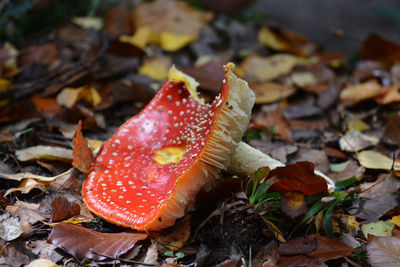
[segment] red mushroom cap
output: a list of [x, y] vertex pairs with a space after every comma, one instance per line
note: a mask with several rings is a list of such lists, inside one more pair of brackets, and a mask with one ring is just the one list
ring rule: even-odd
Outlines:
[[141, 112], [124, 123], [110, 139], [106, 141], [91, 168], [83, 187], [84, 200], [91, 211], [108, 221], [123, 226], [139, 230], [158, 230], [173, 225], [192, 205], [198, 191], [203, 187], [211, 184], [218, 177], [219, 169], [225, 169], [229, 163], [229, 159], [247, 126], [255, 97], [246, 82], [236, 77], [232, 72], [233, 64], [229, 63], [226, 68], [226, 80], [220, 96], [210, 105], [199, 102], [195, 90], [196, 82], [173, 67], [170, 72], [169, 79], [145, 108]]

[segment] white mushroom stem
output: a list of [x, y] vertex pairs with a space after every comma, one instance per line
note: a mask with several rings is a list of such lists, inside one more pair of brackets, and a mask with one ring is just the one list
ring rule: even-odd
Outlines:
[[[278, 167], [285, 166], [283, 163], [275, 159], [253, 147], [245, 143], [241, 142], [236, 148], [230, 160], [230, 164], [228, 167], [228, 171], [233, 174], [241, 176], [245, 175], [246, 176], [251, 174], [261, 167], [268, 166], [271, 170]], [[323, 178], [327, 181], [328, 187], [329, 192], [333, 192], [335, 187], [334, 181], [320, 171], [316, 170], [315, 169], [314, 173], [319, 176]]]

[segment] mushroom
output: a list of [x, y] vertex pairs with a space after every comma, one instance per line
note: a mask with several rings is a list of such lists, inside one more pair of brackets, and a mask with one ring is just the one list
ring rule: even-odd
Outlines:
[[169, 73], [168, 80], [151, 101], [141, 112], [124, 123], [111, 138], [104, 143], [91, 168], [83, 187], [84, 200], [91, 211], [108, 221], [123, 226], [139, 230], [160, 230], [174, 224], [176, 219], [182, 217], [187, 210], [193, 206], [197, 192], [204, 187], [209, 187], [218, 177], [219, 169], [226, 169], [232, 154], [247, 127], [255, 98], [254, 94], [245, 81], [238, 78], [232, 73], [233, 63], [226, 65], [225, 83], [220, 95], [210, 104], [206, 104], [198, 98], [195, 89], [198, 83], [192, 78], [172, 67]]
[[[124, 123], [110, 139], [106, 141], [96, 158], [83, 185], [84, 200], [90, 210], [102, 218], [115, 224], [139, 230], [156, 231], [171, 226], [192, 207], [197, 193], [201, 188], [210, 187], [218, 178], [220, 169], [227, 169], [234, 174], [247, 175], [264, 166], [275, 168], [284, 164], [240, 141], [243, 134], [247, 127], [255, 98], [254, 94], [245, 81], [239, 78], [232, 72], [233, 64], [229, 62], [225, 67], [225, 76], [224, 85], [220, 95], [210, 104], [206, 104], [197, 96], [196, 89], [198, 83], [192, 78], [172, 67], [169, 73], [168, 80], [151, 101], [141, 112]], [[333, 181], [316, 170], [316, 174], [326, 179], [332, 192]]]

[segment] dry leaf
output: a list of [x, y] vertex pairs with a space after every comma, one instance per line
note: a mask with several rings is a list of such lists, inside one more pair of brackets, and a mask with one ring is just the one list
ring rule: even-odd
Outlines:
[[361, 227], [362, 232], [363, 232], [365, 237], [368, 238], [368, 235], [379, 236], [392, 236], [392, 232], [394, 228], [394, 223], [389, 220], [387, 221], [383, 221], [375, 222], [367, 224], [363, 224]]
[[364, 42], [361, 48], [360, 55], [360, 59], [367, 59], [381, 62], [384, 64], [391, 65], [395, 63], [396, 61], [400, 61], [400, 46], [390, 41], [386, 40], [382, 38], [376, 34], [370, 34]]
[[306, 202], [305, 195], [299, 192], [286, 192], [282, 194], [282, 206], [281, 208], [283, 213], [292, 219], [304, 213], [304, 212], [307, 208], [307, 204]]
[[0, 177], [1, 177], [12, 180], [20, 181], [24, 179], [28, 179], [29, 178], [38, 180], [44, 182], [50, 182], [55, 180], [55, 179], [70, 175], [72, 171], [72, 169], [69, 169], [69, 170], [65, 172], [55, 176], [51, 177], [42, 176], [26, 172], [27, 173], [10, 174], [4, 173], [0, 173]]
[[19, 185], [18, 187], [8, 189], [4, 195], [5, 196], [9, 195], [11, 193], [20, 192], [23, 194], [27, 194], [32, 190], [36, 188], [42, 191], [44, 191], [46, 190], [48, 186], [48, 182], [45, 182], [38, 180], [30, 178], [26, 179], [24, 179]]
[[37, 45], [35, 46], [31, 46], [21, 52], [18, 58], [18, 62], [20, 66], [24, 66], [28, 64], [29, 63], [40, 63], [45, 65], [49, 65], [55, 61], [58, 57], [59, 51], [57, 45], [54, 43], [46, 43], [44, 44]]
[[[73, 158], [71, 149], [67, 149], [62, 147], [50, 146], [39, 145], [15, 151], [15, 154], [20, 161], [40, 160], [58, 160], [67, 162], [71, 162], [72, 158]], [[28, 178], [30, 177], [25, 177]]]
[[278, 78], [282, 76], [290, 73], [297, 63], [297, 59], [295, 56], [286, 54], [278, 54], [268, 57], [261, 57], [257, 55], [253, 55], [248, 57], [244, 60], [240, 66], [244, 73], [245, 77], [253, 81], [264, 82], [270, 81]]
[[39, 221], [45, 220], [48, 216], [42, 212], [39, 204], [31, 203], [26, 202], [18, 200], [15, 204], [6, 206], [6, 210], [10, 211], [11, 215], [17, 217], [19, 217], [22, 228], [23, 233], [27, 233], [31, 231], [32, 231], [32, 225]]
[[389, 120], [385, 128], [384, 134], [382, 138], [382, 141], [388, 144], [395, 145], [399, 145], [400, 143], [400, 113], [396, 114], [391, 118]]
[[102, 29], [103, 25], [103, 21], [102, 18], [98, 17], [88, 16], [86, 17], [76, 17], [72, 18], [72, 22], [81, 27], [85, 29], [93, 29], [98, 31]]
[[62, 90], [57, 96], [57, 100], [58, 104], [64, 106], [68, 108], [73, 108], [74, 104], [81, 100], [85, 100], [87, 102], [91, 104], [95, 107], [101, 102], [101, 97], [97, 90], [93, 87], [85, 87], [73, 88], [67, 87]]
[[250, 86], [254, 92], [256, 96], [256, 100], [255, 103], [258, 104], [266, 104], [276, 102], [288, 97], [295, 93], [296, 90], [292, 87], [276, 83], [271, 82], [268, 82], [264, 83], [250, 83]]
[[378, 169], [391, 170], [392, 166], [396, 172], [400, 170], [400, 160], [396, 160], [394, 161], [388, 157], [387, 156], [375, 151], [370, 150], [366, 150], [359, 153], [358, 153], [357, 157], [361, 165], [366, 168], [373, 169]]
[[273, 180], [274, 182], [269, 190], [278, 192], [282, 193], [287, 192], [298, 191], [308, 196], [313, 195], [319, 193], [328, 193], [328, 189], [326, 180], [314, 174], [314, 164], [307, 161], [303, 161], [281, 167], [279, 167], [269, 172], [268, 178]]
[[161, 57], [157, 58], [149, 58], [144, 61], [142, 66], [139, 68], [138, 73], [144, 75], [145, 75], [155, 80], [160, 81], [164, 81], [167, 79], [168, 75], [168, 71], [170, 67], [171, 63], [170, 59], [166, 57]]
[[387, 88], [386, 88], [381, 85], [375, 80], [371, 80], [364, 83], [362, 83], [345, 87], [340, 93], [340, 99], [343, 101], [347, 101], [354, 104], [364, 100], [374, 98], [383, 94], [387, 91]]
[[136, 243], [147, 238], [147, 234], [141, 233], [130, 233], [126, 232], [114, 233], [101, 233], [80, 226], [64, 223], [58, 223], [52, 230], [48, 239], [49, 242], [64, 250], [79, 260], [91, 260], [98, 261], [106, 259], [105, 255], [115, 258], [120, 257], [135, 247]]
[[367, 247], [369, 263], [374, 267], [378, 267], [382, 266], [389, 267], [395, 267], [400, 265], [400, 238], [396, 237], [376, 237], [372, 236], [369, 240]]
[[61, 196], [58, 196], [53, 199], [52, 204], [52, 216], [51, 220], [54, 224], [54, 222], [59, 222], [72, 217], [79, 214], [80, 212], [80, 207], [78, 203], [73, 203], [69, 201], [65, 197]]
[[17, 217], [13, 217], [9, 212], [6, 212], [1, 215], [0, 216], [0, 237], [2, 240], [9, 241], [13, 240], [19, 237], [22, 233], [22, 227]]
[[55, 116], [60, 110], [61, 107], [60, 106], [57, 102], [55, 98], [46, 98], [38, 97], [34, 97], [31, 99], [35, 106], [38, 112], [45, 115], [46, 116], [51, 118]]
[[88, 173], [90, 167], [92, 163], [94, 158], [93, 157], [92, 150], [89, 148], [87, 139], [84, 138], [81, 131], [81, 121], [79, 121], [78, 128], [76, 133], [76, 137], [73, 140], [73, 160], [72, 165], [84, 173]]
[[61, 267], [61, 265], [58, 265], [51, 261], [52, 260], [44, 259], [37, 259], [32, 261], [25, 267]]
[[377, 145], [379, 143], [379, 139], [377, 137], [364, 134], [354, 129], [350, 129], [352, 130], [347, 131], [345, 135], [339, 139], [339, 144], [342, 151], [356, 152], [369, 147]]
[[181, 249], [188, 239], [190, 235], [191, 222], [190, 218], [192, 218], [188, 215], [183, 218], [183, 219], [176, 223], [176, 224], [171, 230], [172, 232], [166, 235], [162, 234], [159, 238], [157, 245], [158, 249], [161, 253], [163, 253], [167, 251], [176, 251], [180, 249]]
[[400, 84], [396, 84], [389, 87], [388, 86], [387, 92], [383, 95], [376, 98], [375, 99], [376, 102], [380, 104], [384, 105], [396, 102], [400, 102]]

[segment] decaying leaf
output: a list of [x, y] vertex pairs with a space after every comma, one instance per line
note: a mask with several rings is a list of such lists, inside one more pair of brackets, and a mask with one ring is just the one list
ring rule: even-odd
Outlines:
[[64, 106], [68, 108], [73, 108], [74, 104], [81, 100], [84, 100], [89, 103], [93, 105], [94, 107], [101, 103], [101, 97], [96, 88], [92, 87], [81, 87], [77, 88], [67, 87], [62, 90], [57, 96], [57, 100], [58, 104]]
[[169, 59], [166, 57], [160, 57], [158, 58], [152, 58], [146, 59], [141, 67], [139, 68], [138, 73], [145, 75], [155, 80], [160, 81], [165, 81], [167, 78], [169, 69], [171, 64]]
[[89, 148], [87, 139], [84, 138], [82, 133], [81, 130], [81, 121], [79, 121], [78, 127], [75, 138], [73, 140], [73, 160], [72, 165], [84, 173], [88, 173], [90, 167], [92, 163], [94, 158], [93, 157], [92, 150]]
[[9, 195], [11, 193], [20, 192], [23, 194], [27, 194], [32, 190], [36, 188], [42, 191], [45, 191], [47, 188], [49, 184], [48, 182], [42, 181], [36, 179], [28, 178], [29, 179], [24, 179], [19, 185], [18, 187], [8, 189], [4, 195], [5, 196]]
[[62, 147], [51, 146], [37, 145], [39, 146], [35, 146], [19, 150], [16, 151], [15, 154], [20, 161], [40, 160], [57, 160], [69, 162], [73, 159], [72, 153], [71, 149], [64, 148]]
[[395, 226], [394, 223], [389, 220], [387, 221], [383, 221], [375, 222], [367, 224], [363, 224], [361, 227], [362, 232], [363, 232], [365, 237], [368, 238], [368, 235], [379, 236], [384, 236], [389, 237], [387, 236], [392, 236], [392, 232]]
[[352, 130], [347, 131], [345, 135], [344, 136], [340, 138], [339, 143], [341, 150], [344, 151], [356, 152], [361, 150], [378, 144], [379, 143], [379, 139], [377, 137], [364, 134], [354, 129], [350, 129]]
[[396, 237], [377, 237], [371, 236], [368, 243], [367, 247], [369, 263], [374, 267], [385, 266], [391, 266], [395, 267], [400, 265], [400, 238]]
[[281, 256], [278, 262], [278, 266], [312, 266], [315, 264], [329, 260], [348, 256], [356, 250], [353, 248], [337, 240], [322, 236], [314, 235], [295, 239], [289, 241], [285, 244], [281, 244], [279, 249]]
[[19, 221], [22, 227], [22, 229], [23, 233], [27, 233], [31, 231], [32, 231], [32, 225], [40, 221], [47, 219], [48, 215], [44, 213], [41, 209], [39, 204], [32, 203], [21, 201], [17, 201], [14, 205], [9, 205], [5, 208], [11, 213], [11, 215], [19, 218]]
[[308, 196], [313, 195], [319, 193], [328, 193], [327, 183], [324, 179], [314, 174], [314, 164], [306, 161], [302, 161], [282, 167], [278, 167], [269, 173], [268, 178], [274, 182], [269, 190], [278, 192], [282, 193], [287, 192], [298, 191]]
[[0, 216], [0, 238], [6, 241], [10, 241], [15, 239], [19, 237], [22, 233], [22, 227], [20, 223], [18, 218], [13, 216], [8, 212], [6, 212], [1, 215]]
[[188, 215], [178, 222], [176, 224], [171, 230], [172, 232], [166, 234], [162, 234], [159, 238], [157, 245], [158, 250], [162, 253], [166, 252], [167, 251], [176, 251], [180, 249], [181, 249], [188, 239], [190, 235], [190, 222], [190, 218], [192, 218]]
[[79, 214], [80, 210], [80, 207], [78, 203], [73, 203], [69, 201], [65, 197], [61, 196], [58, 196], [53, 199], [52, 204], [52, 216], [51, 221], [54, 222], [59, 222], [66, 219], [70, 218], [75, 215]]
[[371, 80], [364, 83], [353, 85], [348, 86], [341, 91], [340, 95], [340, 99], [343, 101], [347, 101], [353, 103], [357, 103], [364, 100], [371, 99], [384, 94], [387, 90], [387, 88], [386, 88], [381, 85], [375, 80]]
[[262, 57], [257, 55], [253, 55], [248, 57], [244, 60], [240, 66], [244, 73], [246, 78], [256, 82], [264, 82], [271, 81], [280, 77], [284, 75], [289, 74], [296, 65], [298, 61], [296, 57], [292, 55], [284, 54], [279, 54], [268, 57]]
[[130, 233], [126, 232], [114, 233], [101, 233], [80, 226], [64, 223], [58, 223], [52, 230], [48, 239], [49, 242], [62, 249], [80, 260], [89, 260], [100, 261], [106, 259], [105, 255], [114, 258], [120, 257], [128, 252], [135, 247], [136, 243], [147, 238], [147, 234], [141, 233]]

